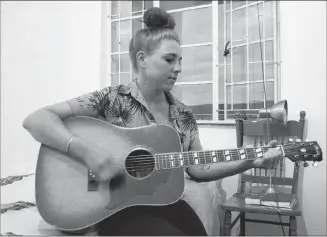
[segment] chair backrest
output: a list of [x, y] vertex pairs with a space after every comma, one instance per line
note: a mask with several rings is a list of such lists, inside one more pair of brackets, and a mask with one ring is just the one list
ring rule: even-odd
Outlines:
[[[306, 113], [301, 110], [299, 121], [288, 121], [286, 126], [274, 123], [270, 119], [267, 125], [267, 119], [249, 120], [236, 119], [236, 127], [237, 147], [245, 147], [244, 142], [246, 140], [252, 140], [252, 147], [267, 145], [272, 140], [277, 140], [281, 145], [288, 143], [290, 138], [294, 140], [299, 139], [303, 140], [304, 136], [305, 118]], [[269, 175], [270, 170], [257, 168], [259, 169], [251, 169], [242, 173], [239, 177], [239, 183], [238, 192], [241, 193], [260, 192], [262, 190], [267, 188], [270, 182]], [[272, 177], [271, 182], [274, 188], [287, 192], [297, 193], [298, 189], [299, 165], [298, 163], [294, 163], [293, 172], [292, 177], [285, 177], [285, 159], [281, 159], [277, 166], [272, 171]], [[269, 125], [269, 139], [267, 136], [267, 129]]]

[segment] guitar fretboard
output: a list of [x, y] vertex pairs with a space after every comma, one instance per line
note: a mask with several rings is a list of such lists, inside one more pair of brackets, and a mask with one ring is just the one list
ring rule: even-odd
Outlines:
[[268, 147], [256, 147], [252, 148], [245, 148], [225, 150], [196, 151], [188, 152], [167, 153], [163, 154], [155, 154], [155, 163], [156, 170], [168, 169], [184, 167], [188, 167], [202, 165], [217, 163], [222, 162], [229, 162], [248, 159], [249, 160], [258, 158], [262, 158], [264, 153], [270, 148]]

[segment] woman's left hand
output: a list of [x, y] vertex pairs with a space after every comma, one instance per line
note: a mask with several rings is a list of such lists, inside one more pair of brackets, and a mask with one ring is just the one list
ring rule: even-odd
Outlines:
[[264, 168], [268, 169], [275, 168], [277, 165], [278, 161], [282, 156], [282, 152], [277, 148], [275, 148], [278, 143], [274, 140], [273, 140], [267, 145], [272, 147], [273, 148], [269, 148], [268, 151], [264, 153], [262, 158], [258, 158], [253, 161], [253, 168]]

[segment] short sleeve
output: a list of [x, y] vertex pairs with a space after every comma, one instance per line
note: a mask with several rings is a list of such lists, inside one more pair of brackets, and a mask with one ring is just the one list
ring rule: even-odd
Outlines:
[[105, 110], [110, 104], [111, 87], [108, 87], [101, 90], [97, 90], [93, 92], [76, 97], [66, 101], [71, 109], [74, 116], [81, 116], [100, 117], [104, 117], [104, 112]]

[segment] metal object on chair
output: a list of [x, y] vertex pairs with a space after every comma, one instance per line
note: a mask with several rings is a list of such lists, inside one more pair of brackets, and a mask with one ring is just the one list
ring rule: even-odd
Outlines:
[[[267, 124], [268, 122], [268, 118], [270, 118], [278, 123], [282, 123], [285, 127], [286, 126], [288, 117], [288, 105], [286, 100], [282, 100], [284, 101], [280, 101], [272, 106], [271, 108], [261, 108], [259, 111], [259, 118], [267, 118]], [[271, 182], [271, 170], [270, 168], [269, 175], [269, 188], [267, 188], [264, 192], [265, 195], [274, 193], [278, 192], [272, 187]]]
[[266, 109], [265, 108], [261, 108], [259, 111], [259, 118], [271, 118], [275, 121], [279, 123], [283, 123], [285, 127], [286, 123], [287, 125], [288, 109], [288, 105], [286, 99], [275, 104], [270, 108]]

